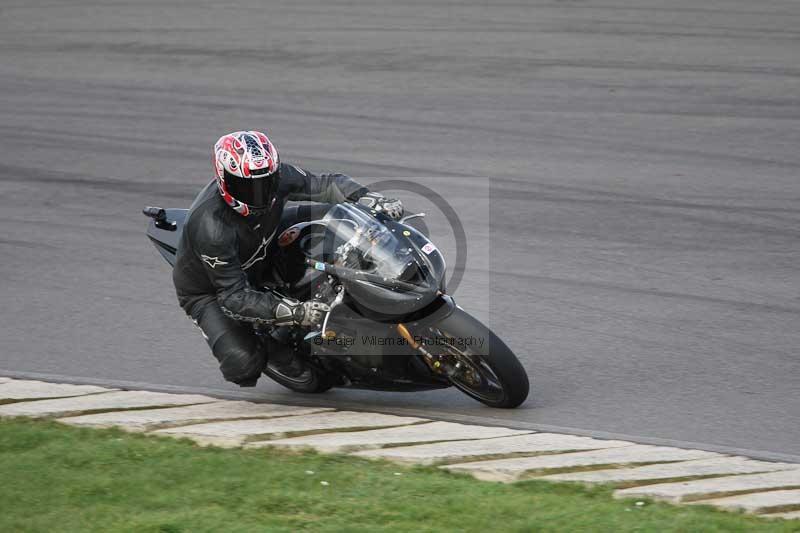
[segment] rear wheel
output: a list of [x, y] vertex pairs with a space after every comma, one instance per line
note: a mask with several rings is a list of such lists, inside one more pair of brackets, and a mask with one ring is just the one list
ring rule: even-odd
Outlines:
[[441, 370], [445, 372], [452, 384], [466, 394], [491, 407], [500, 408], [514, 408], [523, 403], [529, 394], [529, 380], [526, 372], [513, 352], [490, 330], [479, 321], [458, 307], [453, 313], [429, 330], [431, 344], [426, 349], [438, 359]]

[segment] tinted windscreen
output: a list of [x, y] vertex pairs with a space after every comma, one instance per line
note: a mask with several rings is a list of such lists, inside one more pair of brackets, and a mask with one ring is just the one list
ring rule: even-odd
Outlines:
[[402, 280], [425, 286], [433, 282], [430, 276], [431, 269], [425, 254], [415, 253], [409, 245], [401, 243], [391, 231], [372, 217], [355, 206], [348, 204], [340, 204], [333, 207], [324, 218], [329, 234], [334, 238], [329, 242], [330, 254], [338, 265], [374, 273], [387, 278]]
[[323, 219], [308, 223], [310, 227], [299, 240], [299, 246], [307, 258], [330, 264], [340, 269], [342, 281], [348, 296], [361, 312], [390, 316], [404, 315], [422, 309], [436, 298], [440, 278], [430, 260], [430, 250], [422, 250], [407, 238], [406, 232], [396, 233], [399, 228], [394, 223], [391, 228], [370, 214], [369, 210], [357, 204], [339, 204], [332, 207]]

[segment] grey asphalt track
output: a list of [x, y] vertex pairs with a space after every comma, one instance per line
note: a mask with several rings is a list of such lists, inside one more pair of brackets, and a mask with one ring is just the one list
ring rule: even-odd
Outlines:
[[[144, 237], [143, 205], [186, 206], [210, 175], [210, 145], [225, 130], [267, 128], [285, 158], [317, 171], [338, 170], [360, 178], [409, 177], [424, 183], [454, 183], [451, 200], [464, 217], [483, 209], [491, 223], [488, 230], [471, 232], [470, 250], [485, 257], [491, 300], [465, 282], [458, 301], [487, 320], [520, 356], [533, 379], [532, 399], [515, 411], [492, 411], [452, 390], [411, 395], [333, 390], [323, 401], [460, 418], [475, 416], [510, 425], [553, 426], [651, 439], [670, 439], [800, 456], [800, 28], [800, 2], [614, 0], [537, 2], [341, 1], [40, 1], [2, 0], [0, 12], [0, 372], [33, 372], [95, 380], [123, 380], [163, 386], [239, 392], [222, 381], [201, 336], [177, 307], [167, 267]], [[252, 394], [273, 400], [304, 401], [265, 381]]]

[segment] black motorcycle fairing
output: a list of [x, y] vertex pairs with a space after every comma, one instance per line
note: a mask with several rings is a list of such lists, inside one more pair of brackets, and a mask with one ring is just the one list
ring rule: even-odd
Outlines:
[[447, 267], [442, 252], [431, 241], [426, 235], [416, 228], [410, 225], [401, 223], [383, 215], [380, 215], [381, 221], [393, 232], [400, 235], [413, 245], [418, 254], [425, 254], [431, 266], [431, 276], [438, 281], [438, 287], [440, 292], [445, 293], [445, 276]]
[[449, 383], [442, 375], [433, 373], [418, 351], [407, 343], [397, 329], [398, 322], [404, 322], [412, 332], [421, 332], [452, 314], [457, 309], [454, 300], [446, 295], [440, 295], [432, 304], [407, 321], [400, 317], [380, 322], [371, 317], [366, 317], [349, 301], [337, 308], [328, 325], [325, 338], [316, 338], [312, 344], [310, 354], [313, 360], [334, 372], [346, 376], [346, 387], [401, 391], [416, 390], [427, 390], [448, 387]]
[[171, 266], [175, 265], [177, 249], [185, 221], [188, 213], [188, 209], [164, 209], [167, 221], [174, 223], [173, 229], [164, 229], [158, 226], [157, 221], [151, 217], [147, 230], [147, 235], [158, 251]]
[[421, 233], [413, 228], [396, 222], [361, 205], [340, 204], [332, 207], [323, 219], [295, 225], [285, 231], [279, 240], [287, 263], [294, 268], [302, 267], [302, 260], [317, 262], [317, 268], [334, 274], [344, 287], [349, 298], [362, 315], [378, 320], [411, 314], [431, 304], [444, 287], [445, 263], [439, 250]]

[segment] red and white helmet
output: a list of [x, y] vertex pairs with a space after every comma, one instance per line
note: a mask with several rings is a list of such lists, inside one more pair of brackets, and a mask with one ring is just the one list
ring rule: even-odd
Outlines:
[[215, 143], [213, 158], [215, 176], [220, 193], [228, 205], [244, 217], [271, 208], [274, 204], [280, 180], [279, 169], [280, 165], [277, 150], [265, 134], [257, 131], [238, 131], [224, 135]]

